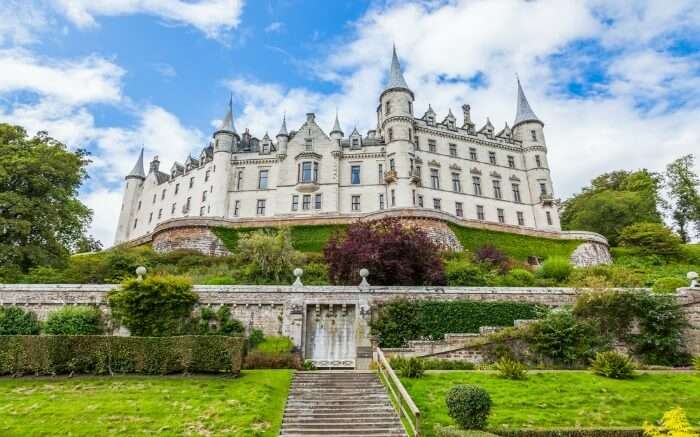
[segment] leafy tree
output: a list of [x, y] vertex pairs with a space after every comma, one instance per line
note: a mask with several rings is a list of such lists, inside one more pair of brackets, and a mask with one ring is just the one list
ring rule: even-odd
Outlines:
[[0, 258], [1, 274], [24, 272], [37, 265], [60, 265], [64, 263], [71, 250], [83, 245], [86, 228], [93, 214], [77, 197], [79, 187], [87, 177], [86, 167], [89, 162], [86, 151], [79, 150], [72, 152], [64, 145], [42, 132], [30, 138], [22, 127], [0, 124], [0, 229]]
[[191, 324], [191, 318], [194, 307], [198, 300], [198, 295], [192, 291], [191, 281], [180, 277], [168, 276], [152, 276], [142, 280], [128, 280], [120, 287], [109, 292], [107, 296], [112, 312], [113, 317], [129, 330], [133, 336], [163, 336], [184, 334]]
[[661, 176], [644, 169], [635, 172], [619, 171], [604, 174], [593, 179], [590, 186], [583, 188], [582, 192], [565, 201], [561, 215], [562, 227], [566, 229], [586, 230], [596, 232], [605, 236], [613, 245], [617, 244], [620, 231], [628, 225], [641, 222], [649, 222], [662, 223], [662, 215], [658, 210], [666, 205], [660, 195], [661, 181]]
[[620, 232], [619, 239], [620, 246], [628, 246], [637, 248], [642, 253], [656, 255], [676, 255], [680, 253], [681, 249], [681, 239], [662, 223], [636, 223], [626, 227]]
[[239, 236], [237, 257], [244, 264], [245, 276], [257, 282], [266, 282], [273, 281], [278, 284], [283, 279], [289, 279], [294, 268], [300, 266], [304, 261], [303, 255], [294, 249], [291, 243], [291, 237], [288, 229], [281, 229], [276, 232], [257, 231]]
[[349, 225], [345, 235], [334, 235], [328, 242], [324, 251], [325, 258], [329, 268], [329, 277], [334, 284], [350, 284], [355, 285], [360, 282], [359, 269], [368, 268], [370, 273], [368, 281], [376, 285], [444, 285], [446, 281], [439, 249], [422, 229], [415, 227], [407, 226], [394, 217], [372, 222], [357, 222]]
[[693, 169], [694, 165], [694, 156], [691, 154], [682, 157], [670, 163], [667, 167], [665, 175], [669, 194], [672, 204], [672, 210], [671, 214], [673, 221], [680, 236], [685, 244], [690, 240], [690, 227], [694, 225], [695, 229], [696, 235], [700, 236], [700, 179]]

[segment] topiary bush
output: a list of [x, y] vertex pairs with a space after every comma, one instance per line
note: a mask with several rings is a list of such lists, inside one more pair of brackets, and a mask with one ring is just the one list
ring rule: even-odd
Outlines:
[[491, 398], [487, 391], [481, 387], [476, 385], [466, 384], [468, 385], [458, 385], [451, 388], [446, 395], [446, 403], [449, 416], [461, 427], [467, 429], [484, 429], [491, 409]]
[[517, 380], [523, 380], [527, 378], [527, 366], [524, 364], [508, 357], [504, 357], [496, 363], [495, 368], [498, 373], [499, 377], [506, 379]]
[[102, 313], [99, 309], [93, 306], [66, 306], [54, 311], [50, 312], [44, 325], [44, 333], [51, 335], [98, 335], [103, 333]]
[[632, 360], [625, 355], [614, 351], [598, 352], [591, 363], [591, 370], [596, 374], [610, 378], [617, 379], [629, 379], [635, 377], [635, 366]]
[[545, 260], [537, 274], [542, 277], [555, 280], [561, 283], [567, 280], [573, 270], [573, 267], [567, 258], [561, 257], [550, 257]]
[[191, 325], [191, 318], [194, 307], [198, 300], [198, 295], [192, 291], [192, 285], [189, 279], [171, 276], [152, 276], [142, 280], [128, 280], [119, 288], [110, 291], [107, 296], [112, 312], [112, 316], [135, 336], [169, 336], [187, 332]]
[[36, 314], [17, 306], [0, 306], [0, 335], [35, 335], [39, 334], [41, 327], [40, 323], [37, 319]]
[[677, 288], [683, 288], [689, 285], [688, 280], [676, 277], [664, 277], [656, 280], [652, 286], [652, 290], [656, 293], [675, 293]]

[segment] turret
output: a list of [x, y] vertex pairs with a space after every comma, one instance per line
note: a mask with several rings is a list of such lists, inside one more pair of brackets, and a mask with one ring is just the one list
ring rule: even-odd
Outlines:
[[133, 168], [125, 178], [126, 183], [115, 239], [115, 245], [129, 240], [129, 231], [134, 227], [133, 223], [138, 213], [139, 201], [146, 175], [144, 169], [144, 149], [142, 148], [136, 163]]
[[235, 128], [233, 116], [232, 97], [229, 102], [228, 110], [220, 126], [213, 134], [214, 146], [212, 164], [206, 171], [210, 172], [210, 194], [207, 198], [206, 203], [207, 211], [210, 211], [211, 216], [220, 217], [224, 217], [227, 215], [229, 199], [228, 192], [229, 180], [231, 173], [231, 154], [235, 151], [240, 138]]
[[239, 138], [234, 125], [232, 106], [232, 98], [230, 99], [228, 110], [219, 128], [213, 133], [214, 145], [214, 153], [219, 152], [226, 152], [230, 153], [234, 151], [236, 143]]
[[283, 156], [287, 156], [287, 151], [289, 136], [286, 125], [286, 113], [283, 117], [282, 123], [279, 131], [276, 136], [277, 142], [278, 140], [277, 146], [277, 150], [279, 155]]
[[334, 124], [330, 132], [330, 137], [337, 142], [343, 138], [344, 134], [340, 126], [337, 110], [335, 119]]
[[517, 89], [518, 93], [516, 114], [512, 129], [515, 138], [523, 143], [524, 147], [535, 144], [544, 145], [546, 144], [543, 131], [544, 123], [536, 116], [529, 103], [526, 97], [518, 77], [517, 82]]

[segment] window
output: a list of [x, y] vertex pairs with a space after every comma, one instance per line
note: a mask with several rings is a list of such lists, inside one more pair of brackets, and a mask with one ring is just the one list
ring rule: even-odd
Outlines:
[[391, 112], [391, 102], [389, 101], [388, 100], [385, 104], [385, 115], [389, 115]]
[[299, 202], [299, 196], [297, 195], [293, 195], [292, 198], [291, 210], [293, 211], [297, 211], [298, 210]]
[[437, 169], [430, 169], [431, 177], [431, 184], [433, 189], [438, 189], [440, 188], [439, 179], [439, 170]]
[[455, 210], [456, 216], [461, 217], [463, 217], [463, 203], [459, 202], [456, 202], [455, 205]]
[[315, 194], [314, 199], [314, 209], [320, 210], [322, 207], [322, 194], [318, 193], [319, 194]]
[[409, 142], [412, 142], [412, 130], [410, 127], [408, 130], [408, 138]]
[[237, 172], [236, 177], [236, 190], [239, 191], [242, 189], [243, 179], [243, 174], [244, 170], [243, 169], [239, 169]]
[[515, 202], [520, 203], [521, 203], [521, 197], [518, 184], [512, 184], [513, 198]]
[[202, 194], [202, 202], [205, 202], [207, 199], [207, 191], [203, 191]]
[[547, 193], [547, 187], [545, 182], [540, 182], [540, 191], [542, 195], [546, 195]]
[[517, 212], [516, 213], [517, 217], [518, 225], [523, 226], [525, 225], [524, 215], [523, 212], [519, 211]]
[[428, 142], [428, 148], [429, 152], [434, 153], [436, 153], [436, 144], [435, 140], [429, 139]]
[[396, 205], [396, 202], [395, 191], [393, 188], [391, 191], [391, 205], [392, 207]]
[[441, 199], [437, 198], [434, 198], [433, 201], [433, 205], [434, 209], [439, 210], [441, 209]]
[[312, 151], [313, 149], [313, 142], [312, 138], [305, 138], [305, 151]]
[[166, 189], [163, 189], [161, 195], [161, 199], [162, 201], [165, 197], [166, 195]]
[[162, 218], [162, 214], [163, 210], [162, 207], [160, 210], [159, 208], [158, 215], [158, 219], [161, 219]]
[[508, 166], [511, 168], [515, 168], [515, 160], [514, 156], [510, 155], [509, 154], [507, 158], [508, 162]]
[[313, 164], [313, 180], [314, 182], [318, 182], [319, 172], [319, 163], [315, 162]]
[[408, 104], [409, 114], [412, 114], [413, 112], [413, 106], [411, 101], [409, 101]]
[[481, 196], [482, 194], [480, 179], [481, 178], [477, 176], [473, 176], [472, 178], [473, 184], [473, 189], [474, 193], [473, 194], [477, 196]]
[[500, 199], [502, 198], [502, 194], [501, 190], [500, 181], [498, 180], [493, 180], [492, 182], [493, 184], [494, 196], [496, 199]]
[[194, 184], [194, 177], [191, 177], [189, 180], [189, 188], [192, 188]]
[[310, 161], [306, 161], [301, 163], [300, 182], [307, 183], [314, 182], [314, 163]]
[[420, 150], [420, 146], [419, 137], [416, 135], [414, 138], [414, 145], [416, 150]]
[[424, 207], [423, 195], [418, 195], [418, 206], [422, 208], [423, 207]]
[[489, 152], [489, 160], [490, 164], [495, 165], [497, 164], [496, 157], [496, 153], [494, 152]]
[[152, 211], [150, 214], [149, 212], [149, 217], [148, 221], [149, 225], [152, 221], [153, 215]]
[[553, 224], [552, 219], [551, 213], [550, 211], [546, 211], [546, 216], [548, 225], [552, 225]]
[[389, 161], [389, 168], [391, 171], [395, 171], [395, 161], [392, 157]]
[[415, 169], [416, 175], [418, 179], [418, 185], [421, 186], [422, 184], [422, 177], [421, 166], [416, 166]]
[[191, 204], [191, 197], [187, 197], [186, 202], [185, 208], [185, 212], [189, 212]]
[[259, 173], [258, 189], [267, 189], [268, 187], [268, 182], [269, 170], [260, 170]]
[[152, 203], [155, 204], [157, 199], [157, 195], [155, 194], [153, 194], [153, 198]]
[[388, 131], [388, 137], [389, 141], [393, 141], [393, 128], [389, 128]]
[[351, 198], [351, 210], [354, 211], [360, 211], [360, 196], [358, 195], [353, 195]]
[[176, 208], [176, 203], [172, 203], [171, 208], [171, 215], [174, 215]]
[[178, 182], [175, 186], [175, 188], [174, 193], [177, 194], [179, 193], [179, 188], [180, 184]]
[[530, 132], [531, 136], [531, 140], [533, 141], [537, 141], [537, 135], [536, 130], [531, 130]]
[[357, 138], [353, 138], [351, 141], [351, 148], [354, 149], [359, 149], [360, 147], [360, 140]]
[[210, 172], [211, 172], [210, 170], [206, 170], [205, 175], [205, 182], [209, 180], [210, 176]]
[[461, 182], [459, 173], [452, 173], [452, 179], [453, 191], [458, 192], [462, 192]]
[[457, 145], [453, 143], [450, 143], [449, 146], [449, 150], [450, 156], [455, 157], [457, 157]]
[[541, 159], [539, 155], [535, 155], [535, 159], [536, 165], [539, 169], [540, 168], [542, 167]]
[[477, 218], [479, 220], [483, 220], [485, 219], [484, 212], [484, 208], [482, 205], [478, 205], [476, 206]]
[[139, 200], [137, 207], [137, 211], [140, 211], [142, 204], [141, 200], [140, 202]]
[[497, 211], [498, 222], [501, 223], [505, 223], [504, 209], [498, 208]]
[[414, 190], [416, 189], [412, 190], [412, 203], [415, 207], [416, 203], [416, 190]]
[[379, 196], [379, 209], [381, 210], [385, 209], [385, 203], [384, 194], [379, 193], [381, 194], [377, 195]]
[[383, 164], [379, 163], [378, 166], [378, 183], [381, 184], [384, 182], [383, 168]]
[[240, 200], [236, 200], [234, 204], [234, 211], [233, 213], [234, 217], [238, 217], [240, 212], [241, 201]]
[[265, 215], [266, 204], [266, 200], [264, 199], [258, 199], [257, 202], [257, 207], [256, 211], [257, 215]]
[[475, 148], [470, 148], [469, 151], [470, 160], [474, 160], [474, 161], [478, 160], [477, 152]]
[[352, 165], [351, 168], [351, 184], [355, 185], [359, 185], [360, 183], [360, 166], [358, 165]]
[[138, 223], [138, 219], [135, 219], [134, 221], [133, 228], [136, 228]]
[[203, 207], [200, 207], [200, 210], [199, 214], [200, 216], [204, 216], [205, 212], [205, 206], [201, 206]]
[[311, 195], [309, 194], [305, 194], [307, 195], [303, 195], [302, 208], [304, 210], [309, 210], [311, 207]]

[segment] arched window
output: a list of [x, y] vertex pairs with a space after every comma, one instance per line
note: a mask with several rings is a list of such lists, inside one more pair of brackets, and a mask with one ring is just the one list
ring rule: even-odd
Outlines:
[[393, 141], [393, 128], [389, 128], [388, 131], [388, 137], [389, 141]]

